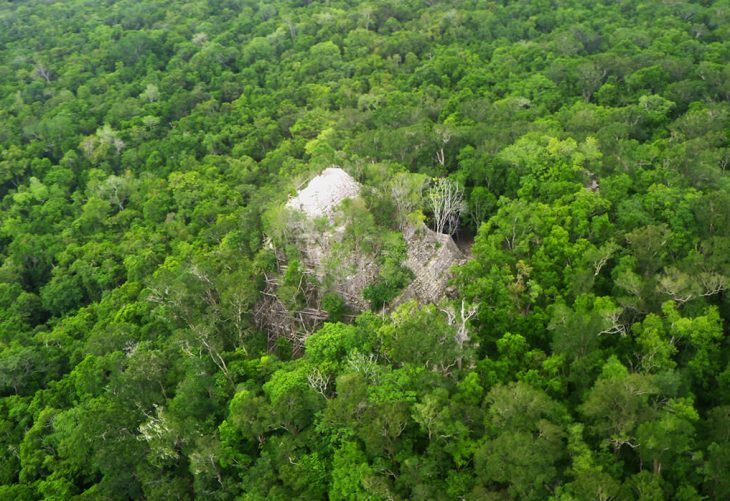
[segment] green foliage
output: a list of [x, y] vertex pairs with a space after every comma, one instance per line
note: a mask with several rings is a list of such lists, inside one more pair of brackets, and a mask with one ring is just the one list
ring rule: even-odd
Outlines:
[[479, 477], [487, 485], [506, 485], [512, 497], [523, 499], [542, 499], [558, 474], [557, 467], [565, 455], [564, 410], [542, 393], [522, 383], [507, 386], [498, 386], [492, 389], [485, 399], [488, 403], [487, 420], [488, 437], [474, 456]]
[[323, 296], [321, 304], [323, 310], [327, 312], [329, 321], [340, 321], [347, 312], [347, 305], [342, 296], [335, 292], [328, 292]]
[[[730, 491], [730, 347], [726, 336], [730, 311], [730, 154], [730, 7], [726, 0], [653, 2], [531, 1], [494, 2], [193, 0], [174, 5], [156, 0], [101, 2], [0, 2], [0, 499], [724, 499]], [[447, 303], [475, 306], [473, 317], [440, 305], [391, 304], [414, 277], [405, 264], [408, 249], [399, 230], [425, 221], [425, 181], [436, 176], [465, 189], [459, 237], [470, 259], [456, 270]], [[317, 283], [294, 244], [302, 231], [325, 232], [342, 228], [330, 275], [343, 273], [338, 258], [352, 252], [374, 261], [380, 271], [364, 293], [374, 312], [348, 309], [349, 300], [329, 291], [332, 275]], [[363, 186], [361, 197], [344, 203], [335, 221], [307, 221], [284, 207], [302, 179], [331, 164], [345, 166]], [[315, 330], [305, 322], [289, 339], [263, 326], [261, 304], [270, 280], [291, 312], [321, 306], [330, 320]], [[312, 304], [303, 293], [319, 287]]]
[[381, 269], [378, 276], [375, 281], [366, 287], [363, 292], [363, 297], [370, 302], [372, 308], [377, 310], [381, 308], [397, 296], [400, 292], [414, 277], [413, 272], [405, 266], [386, 261]]
[[397, 297], [401, 290], [407, 286], [415, 277], [414, 273], [402, 263], [407, 258], [407, 247], [402, 235], [398, 233], [390, 232], [383, 237], [383, 248], [379, 256], [380, 269], [377, 278], [363, 290], [363, 297], [370, 302], [372, 309], [376, 310], [380, 309], [393, 299]]

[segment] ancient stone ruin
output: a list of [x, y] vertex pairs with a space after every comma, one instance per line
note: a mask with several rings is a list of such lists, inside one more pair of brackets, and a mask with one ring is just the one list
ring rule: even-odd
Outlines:
[[[374, 256], [356, 252], [343, 253], [337, 248], [345, 229], [338, 221], [337, 215], [344, 200], [358, 198], [361, 188], [360, 184], [340, 167], [329, 167], [315, 177], [285, 205], [293, 213], [292, 224], [296, 224], [296, 244], [302, 256], [302, 263], [306, 272], [324, 289], [335, 292], [343, 298], [350, 311], [354, 313], [367, 309], [369, 305], [362, 292], [378, 275], [379, 268]], [[403, 264], [414, 273], [415, 278], [389, 305], [393, 307], [412, 299], [425, 303], [437, 303], [447, 296], [451, 266], [464, 263], [466, 258], [449, 235], [434, 232], [422, 223], [411, 223], [402, 231], [407, 247], [407, 258]], [[277, 279], [272, 278], [259, 308], [267, 319], [262, 326], [276, 336], [285, 335], [299, 344], [328, 315], [317, 306], [324, 290], [307, 290], [309, 306], [302, 311], [288, 312], [276, 297]], [[324, 227], [315, 223], [325, 217], [329, 224]], [[281, 261], [280, 270], [285, 271], [287, 264]]]
[[329, 167], [309, 182], [305, 188], [298, 192], [297, 196], [289, 200], [286, 206], [291, 209], [300, 211], [310, 218], [325, 216], [334, 222], [334, 217], [339, 206], [344, 199], [357, 197], [360, 191], [360, 185], [346, 172], [340, 168], [334, 167]]
[[466, 261], [466, 257], [457, 246], [451, 236], [432, 231], [425, 224], [421, 223], [417, 226], [411, 225], [405, 229], [404, 236], [408, 246], [408, 258], [404, 264], [414, 272], [415, 278], [394, 302], [395, 305], [411, 299], [426, 303], [437, 303], [447, 295], [448, 283], [451, 275], [450, 268], [457, 264], [462, 264]]

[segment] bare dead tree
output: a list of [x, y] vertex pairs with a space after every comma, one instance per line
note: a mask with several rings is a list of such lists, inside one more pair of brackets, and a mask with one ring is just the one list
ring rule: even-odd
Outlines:
[[49, 69], [45, 65], [41, 63], [36, 63], [34, 67], [34, 74], [38, 77], [44, 79], [47, 83], [51, 83], [51, 73]]
[[693, 280], [689, 275], [675, 268], [669, 268], [659, 280], [657, 287], [657, 291], [668, 295], [676, 302], [681, 305], [695, 298], [701, 294], [701, 289], [698, 283]]
[[711, 296], [723, 292], [728, 287], [728, 278], [722, 275], [714, 273], [700, 273], [699, 280], [703, 290], [702, 296]]
[[429, 190], [427, 199], [429, 206], [433, 213], [434, 226], [434, 230], [439, 233], [447, 233], [452, 236], [458, 228], [459, 218], [464, 206], [464, 195], [463, 190], [455, 181], [444, 178], [440, 178], [435, 180]]
[[619, 248], [613, 241], [609, 241], [604, 245], [598, 249], [597, 248], [597, 253], [594, 257], [592, 261], [594, 272], [593, 276], [596, 277], [600, 273], [603, 268], [609, 261], [613, 255]]
[[120, 211], [124, 210], [127, 201], [130, 195], [134, 190], [135, 183], [129, 174], [123, 176], [111, 175], [97, 186], [94, 191], [101, 198], [108, 201]]
[[604, 335], [618, 334], [622, 337], [626, 336], [626, 326], [620, 322], [620, 317], [623, 312], [622, 308], [617, 310], [606, 311], [601, 315], [606, 323], [607, 327], [598, 333], [599, 336]]
[[[217, 347], [210, 328], [199, 325], [191, 325], [190, 329], [200, 347], [205, 350], [211, 360], [225, 376], [232, 385], [233, 383], [229, 370], [220, 350]], [[190, 357], [195, 355], [191, 346], [186, 340], [181, 343], [181, 350]], [[202, 351], [200, 348], [197, 355], [200, 356]]]
[[452, 132], [449, 126], [441, 126], [434, 129], [439, 143], [439, 148], [436, 153], [436, 159], [440, 166], [445, 166], [445, 154], [444, 150], [446, 146], [450, 141], [452, 137]]
[[348, 366], [355, 372], [365, 377], [370, 383], [378, 383], [380, 373], [376, 355], [371, 353], [367, 354], [368, 355], [355, 351], [348, 359]]
[[289, 17], [288, 17], [284, 19], [288, 29], [292, 41], [293, 43], [296, 39], [297, 33], [296, 25], [293, 20]]
[[250, 309], [249, 298], [243, 291], [237, 290], [226, 299], [226, 309], [227, 313], [226, 318], [234, 328], [237, 336], [238, 343], [238, 348], [242, 349], [245, 354], [246, 350], [244, 340], [248, 333], [248, 321]]
[[316, 392], [322, 395], [325, 399], [329, 400], [327, 393], [327, 389], [331, 381], [331, 375], [323, 374], [318, 368], [314, 368], [307, 376], [308, 383]]
[[461, 304], [460, 311], [457, 312], [453, 305], [449, 305], [441, 310], [447, 317], [448, 324], [456, 328], [456, 334], [455, 338], [460, 347], [463, 347], [464, 343], [469, 340], [468, 331], [468, 321], [478, 312], [478, 306], [473, 304], [468, 305], [463, 298]]
[[367, 5], [361, 8], [359, 13], [362, 19], [364, 26], [364, 30], [369, 30], [369, 27], [372, 21], [372, 18], [374, 14], [374, 9]]

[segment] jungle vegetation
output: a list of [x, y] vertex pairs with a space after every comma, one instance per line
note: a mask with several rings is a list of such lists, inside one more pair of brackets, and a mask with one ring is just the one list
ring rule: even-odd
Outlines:
[[[153, 0], [0, 1], [0, 499], [96, 500], [481, 499], [725, 499], [730, 489], [730, 173], [730, 2], [726, 0], [192, 0], [178, 3]], [[346, 168], [369, 190], [352, 231], [366, 242], [376, 229], [399, 230], [388, 194], [398, 174], [450, 180], [462, 188], [466, 205], [458, 224], [474, 238], [470, 261], [453, 272], [456, 297], [435, 305], [410, 302], [389, 310], [386, 304], [408, 277], [397, 261], [371, 290], [373, 310], [349, 316], [336, 295], [327, 296], [330, 318], [297, 349], [286, 338], [271, 341], [252, 316], [275, 258], [264, 242], [273, 230], [266, 216], [312, 174], [332, 164]], [[463, 326], [452, 315], [463, 303], [475, 312]], [[297, 284], [301, 270], [290, 263], [287, 280]]]

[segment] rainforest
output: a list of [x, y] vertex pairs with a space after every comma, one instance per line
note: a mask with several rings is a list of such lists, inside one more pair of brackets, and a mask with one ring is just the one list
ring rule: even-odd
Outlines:
[[0, 0], [0, 499], [14, 500], [678, 500], [727, 500], [730, 482], [730, 0]]

